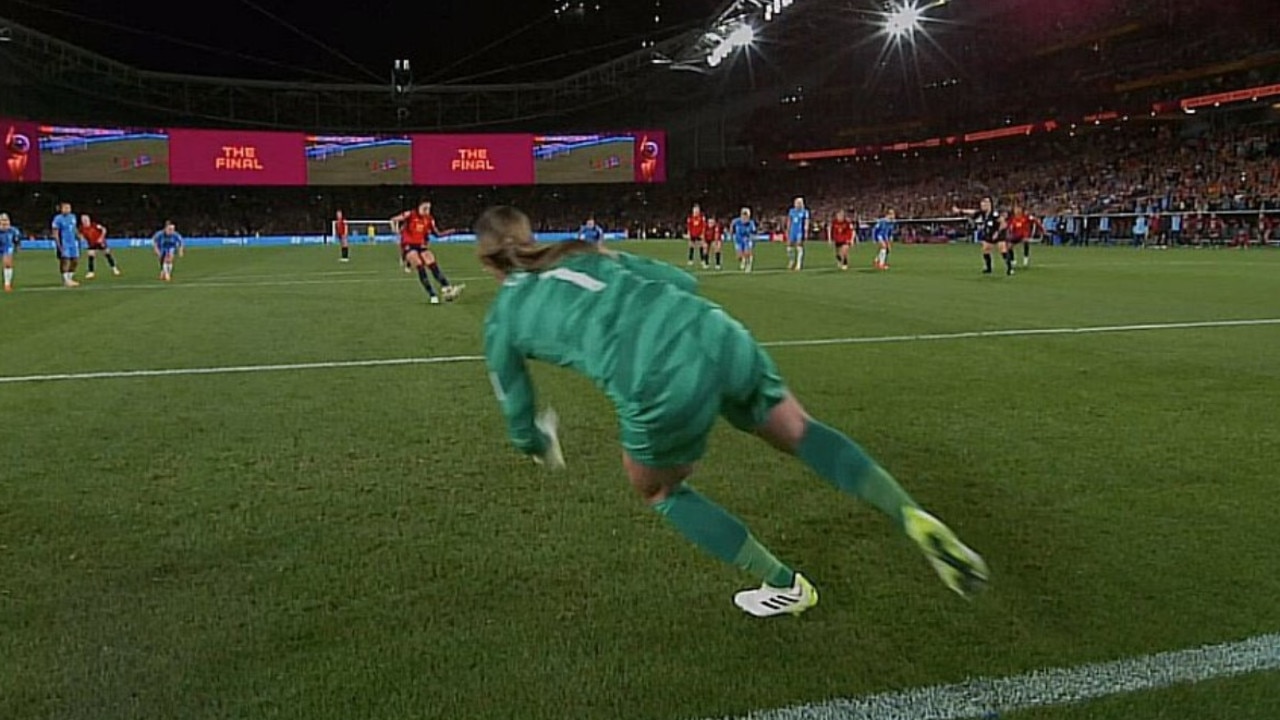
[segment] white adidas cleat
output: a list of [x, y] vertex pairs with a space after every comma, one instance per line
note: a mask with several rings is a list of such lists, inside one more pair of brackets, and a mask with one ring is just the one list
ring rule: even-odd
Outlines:
[[552, 408], [547, 408], [537, 415], [534, 426], [548, 439], [548, 447], [542, 455], [533, 457], [535, 462], [552, 470], [563, 470], [566, 465], [561, 444], [558, 435], [558, 413]]
[[793, 586], [789, 588], [776, 588], [766, 584], [757, 589], [743, 591], [736, 594], [734, 598], [735, 605], [745, 612], [756, 617], [768, 617], [787, 614], [797, 615], [818, 604], [818, 594], [816, 589], [804, 576], [796, 572]]
[[436, 305], [440, 304], [440, 298], [435, 295], [431, 295], [429, 301], [431, 305]]

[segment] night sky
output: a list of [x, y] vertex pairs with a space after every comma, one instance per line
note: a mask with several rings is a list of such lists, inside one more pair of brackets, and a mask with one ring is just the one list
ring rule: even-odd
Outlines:
[[[524, 81], [554, 78], [641, 47], [643, 41], [687, 23], [709, 20], [720, 0], [591, 0], [582, 12], [553, 13], [565, 0], [366, 0], [333, 4], [292, 0], [154, 1], [6, 0], [3, 14], [14, 21], [139, 68], [185, 73], [285, 80], [389, 82], [391, 64], [399, 57], [412, 61], [416, 82], [463, 82], [475, 74], [475, 82]], [[497, 71], [567, 53], [575, 53], [557, 61]], [[496, 46], [470, 59], [465, 58], [494, 42]], [[333, 12], [318, 12], [324, 5], [340, 8]]]

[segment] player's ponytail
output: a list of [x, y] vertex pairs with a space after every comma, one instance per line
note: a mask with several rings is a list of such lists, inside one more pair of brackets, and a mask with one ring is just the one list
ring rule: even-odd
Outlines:
[[520, 271], [538, 272], [552, 268], [568, 255], [579, 253], [593, 253], [602, 252], [596, 245], [582, 241], [572, 241], [541, 245], [535, 242], [530, 220], [522, 211], [510, 206], [498, 206], [486, 210], [477, 221], [475, 228], [477, 239], [477, 255], [483, 264], [504, 274]]

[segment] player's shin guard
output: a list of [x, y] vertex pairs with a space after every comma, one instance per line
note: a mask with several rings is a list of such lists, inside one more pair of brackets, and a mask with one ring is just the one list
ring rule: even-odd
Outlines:
[[796, 453], [801, 460], [818, 474], [840, 490], [874, 506], [901, 526], [904, 519], [903, 510], [919, 506], [887, 471], [879, 465], [855, 442], [840, 432], [811, 418], [806, 424], [805, 432]]
[[345, 260], [345, 259], [349, 259], [349, 247], [341, 247], [341, 258]]
[[985, 272], [990, 273], [992, 270], [992, 258], [991, 253], [987, 252], [983, 254], [984, 265], [985, 267]]
[[433, 276], [442, 287], [446, 287], [450, 284], [449, 282], [439, 267], [438, 264], [433, 262], [429, 266], [430, 269]]
[[780, 561], [767, 549], [756, 540], [741, 521], [716, 504], [682, 483], [672, 490], [666, 498], [653, 505], [654, 510], [664, 517], [668, 523], [688, 539], [712, 555], [753, 575], [773, 587], [791, 587], [794, 582], [794, 571]]
[[435, 297], [436, 293], [428, 277], [427, 270], [425, 266], [418, 266], [417, 271], [420, 282], [426, 291], [430, 296]]

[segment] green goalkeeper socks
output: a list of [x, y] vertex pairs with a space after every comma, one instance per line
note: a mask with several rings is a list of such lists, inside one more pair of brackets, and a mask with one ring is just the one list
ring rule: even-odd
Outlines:
[[797, 456], [812, 469], [839, 489], [872, 505], [892, 518], [901, 527], [903, 523], [903, 509], [919, 506], [887, 471], [876, 463], [858, 444], [837, 430], [811, 419], [807, 422], [804, 436], [797, 451]]
[[671, 491], [667, 497], [652, 507], [688, 539], [716, 557], [753, 575], [773, 587], [788, 588], [794, 584], [794, 571], [780, 561], [753, 537], [741, 521], [691, 488], [682, 484]]

